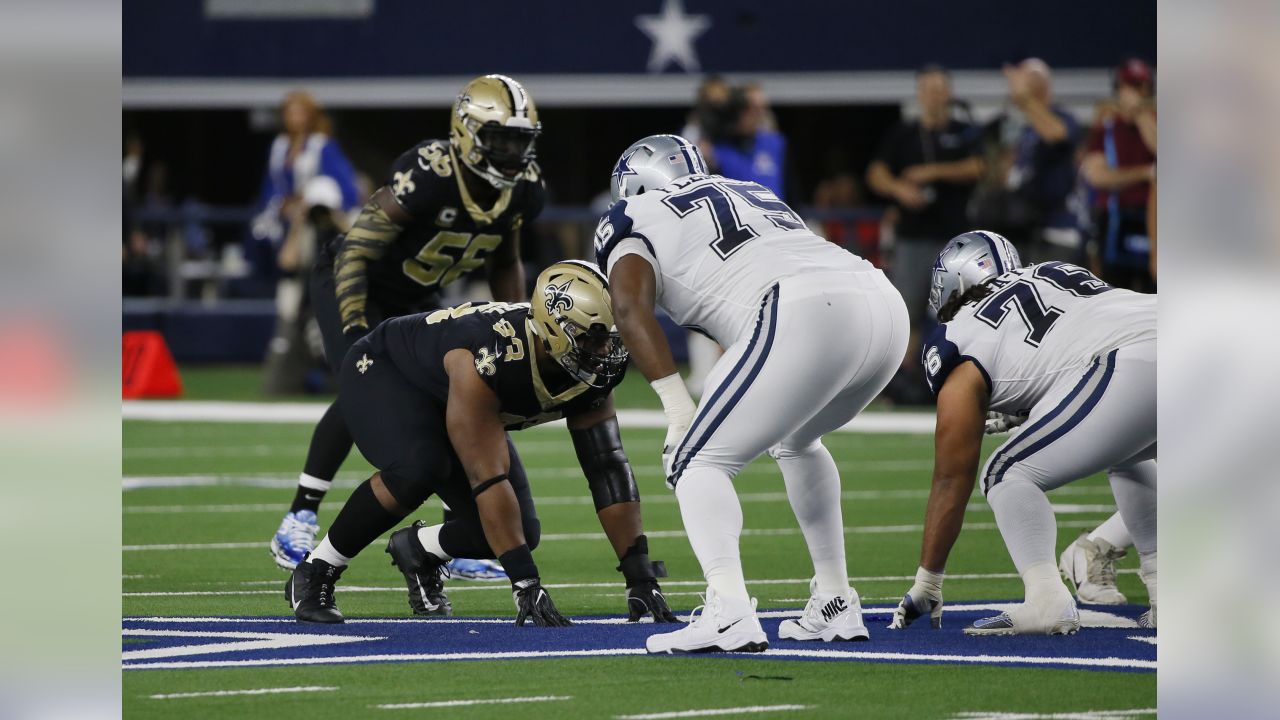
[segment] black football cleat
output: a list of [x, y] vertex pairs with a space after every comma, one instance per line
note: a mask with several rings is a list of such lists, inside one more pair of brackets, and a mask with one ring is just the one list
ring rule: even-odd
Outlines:
[[447, 575], [447, 564], [439, 558], [423, 549], [416, 536], [417, 530], [427, 524], [423, 521], [417, 521], [408, 528], [404, 528], [392, 534], [385, 552], [392, 557], [392, 564], [402, 572], [407, 583], [409, 604], [414, 615], [447, 617], [452, 615], [452, 607], [444, 589], [444, 579]]
[[299, 621], [331, 624], [344, 622], [345, 618], [336, 605], [335, 594], [335, 585], [345, 568], [333, 566], [321, 560], [313, 559], [297, 564], [285, 588], [285, 596]]

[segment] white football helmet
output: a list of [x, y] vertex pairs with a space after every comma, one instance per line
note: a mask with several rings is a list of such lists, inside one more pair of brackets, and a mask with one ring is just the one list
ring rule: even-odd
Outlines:
[[634, 143], [622, 153], [612, 173], [610, 185], [613, 202], [662, 186], [675, 179], [694, 174], [704, 174], [708, 172], [705, 162], [696, 146], [681, 136], [669, 134], [648, 136]]

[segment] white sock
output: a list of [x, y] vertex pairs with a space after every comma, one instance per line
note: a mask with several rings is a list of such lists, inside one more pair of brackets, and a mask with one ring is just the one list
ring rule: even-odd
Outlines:
[[324, 492], [328, 492], [332, 485], [332, 480], [326, 480], [309, 475], [302, 472], [299, 476], [298, 485], [305, 488]]
[[730, 477], [726, 472], [713, 468], [696, 466], [685, 469], [681, 477], [676, 492], [683, 521], [690, 543], [700, 563], [707, 581], [717, 595], [733, 602], [749, 602], [740, 556], [739, 541], [743, 523], [741, 507]]
[[789, 501], [803, 533], [813, 562], [818, 593], [826, 594], [843, 594], [849, 589], [840, 493], [840, 479], [836, 464], [828, 450], [818, 441], [799, 453], [783, 450], [769, 453], [775, 458], [782, 473]]
[[988, 492], [987, 499], [993, 511], [999, 529], [1019, 573], [1024, 574], [1031, 568], [1041, 563], [1053, 563], [1055, 558], [1056, 526], [1052, 508], [1044, 492], [1031, 481], [1014, 477], [1012, 469], [1006, 473], [1006, 479]]
[[344, 567], [350, 562], [350, 558], [338, 553], [326, 535], [319, 544], [309, 555], [306, 560], [319, 559], [335, 567]]
[[1134, 543], [1124, 523], [1122, 515], [1118, 512], [1114, 514], [1087, 536], [1090, 541], [1103, 540], [1113, 547], [1119, 549], [1126, 549]]
[[1140, 555], [1140, 574], [1143, 581], [1147, 588], [1149, 597], [1149, 604], [1153, 606], [1157, 605], [1157, 552], [1153, 552]]
[[1048, 601], [1058, 601], [1064, 598], [1069, 598], [1070, 594], [1060, 577], [1058, 569], [1054, 562], [1050, 561], [1035, 564], [1021, 573], [1025, 588], [1026, 601], [1030, 604], [1038, 604]]
[[451, 560], [452, 556], [445, 552], [440, 543], [439, 539], [443, 524], [431, 526], [423, 527], [418, 530], [417, 536], [424, 549], [438, 558], [445, 561]]

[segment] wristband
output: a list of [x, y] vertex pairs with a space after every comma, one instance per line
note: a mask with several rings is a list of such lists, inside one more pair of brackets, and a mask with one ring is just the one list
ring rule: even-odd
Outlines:
[[922, 567], [919, 567], [916, 573], [915, 580], [918, 583], [930, 585], [940, 589], [943, 583], [945, 572], [933, 572]]
[[511, 580], [513, 588], [518, 581], [538, 578], [538, 571], [530, 550], [527, 544], [523, 544], [500, 555], [498, 559]]
[[651, 382], [651, 386], [662, 402], [665, 414], [670, 424], [688, 427], [696, 411], [696, 407], [681, 377], [677, 372], [673, 374]]

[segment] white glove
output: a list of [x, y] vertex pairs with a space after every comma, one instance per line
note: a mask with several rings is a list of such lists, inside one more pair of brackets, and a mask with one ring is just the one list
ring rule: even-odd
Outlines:
[[903, 629], [916, 619], [926, 614], [930, 615], [931, 625], [934, 629], [941, 629], [943, 602], [941, 589], [944, 577], [944, 573], [935, 573], [921, 567], [917, 570], [915, 582], [894, 611], [893, 619], [888, 627], [892, 629]]
[[652, 382], [651, 386], [661, 399], [669, 425], [662, 452], [662, 465], [668, 487], [674, 489], [672, 475], [675, 452], [692, 423], [696, 412], [696, 407], [681, 377], [676, 373]]
[[984, 434], [998, 434], [1007, 432], [1014, 428], [1019, 426], [1028, 420], [1028, 415], [1014, 415], [991, 411], [987, 415], [984, 430]]

